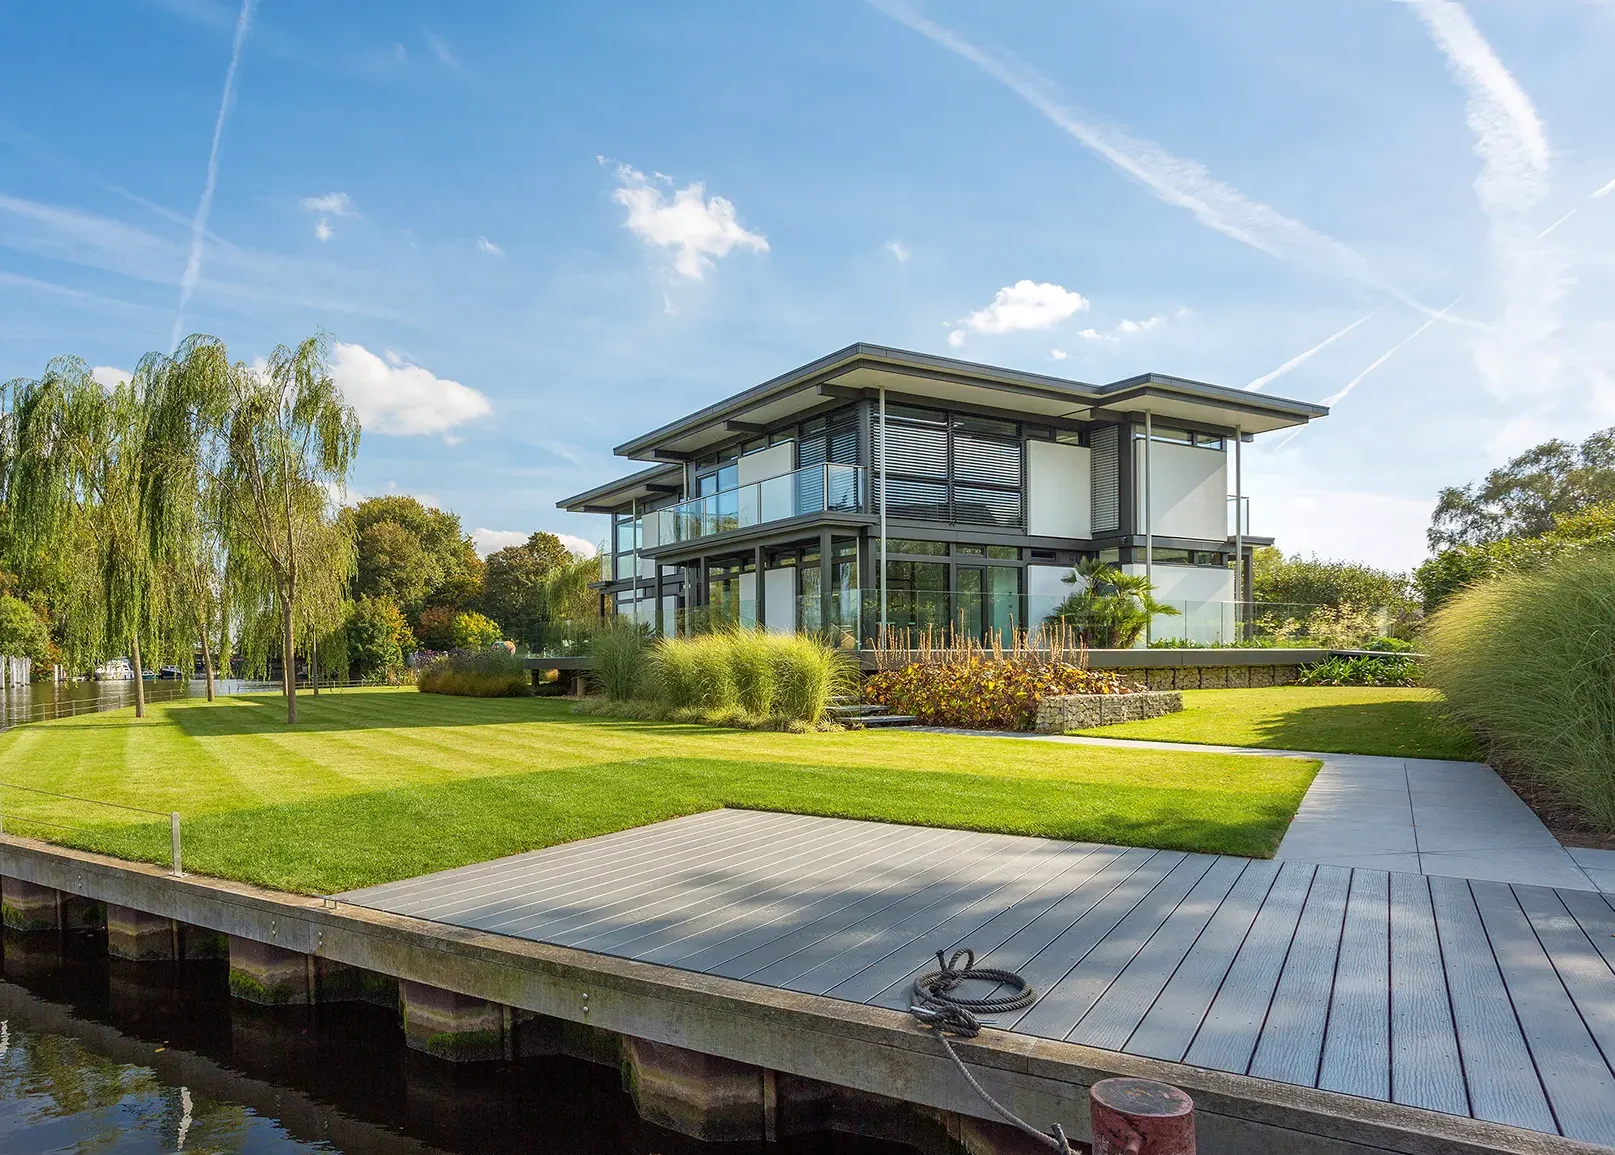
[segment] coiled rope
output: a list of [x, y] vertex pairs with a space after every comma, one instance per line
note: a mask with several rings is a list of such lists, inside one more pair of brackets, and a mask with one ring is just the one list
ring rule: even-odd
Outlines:
[[[911, 1012], [922, 1025], [932, 1028], [944, 1049], [972, 1089], [1005, 1121], [1062, 1155], [1072, 1155], [1072, 1149], [1061, 1126], [1056, 1122], [1048, 1133], [1039, 1130], [1018, 1117], [992, 1097], [975, 1078], [958, 1055], [948, 1036], [975, 1038], [983, 1026], [977, 1014], [996, 1014], [1030, 1007], [1036, 996], [1028, 982], [1015, 972], [996, 968], [976, 968], [974, 952], [964, 947], [949, 957], [940, 949], [936, 954], [939, 970], [921, 975], [913, 984]], [[1010, 987], [1009, 993], [996, 998], [966, 998], [953, 992], [968, 981], [980, 981]]]

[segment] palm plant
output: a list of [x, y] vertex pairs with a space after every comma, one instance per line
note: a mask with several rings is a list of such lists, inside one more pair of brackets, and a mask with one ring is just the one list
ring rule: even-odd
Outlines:
[[1179, 612], [1176, 608], [1154, 600], [1154, 584], [1143, 574], [1127, 574], [1115, 565], [1085, 558], [1062, 581], [1080, 587], [1062, 601], [1050, 614], [1050, 620], [1064, 623], [1077, 630], [1084, 645], [1091, 648], [1130, 648], [1144, 634], [1155, 615], [1172, 616]]

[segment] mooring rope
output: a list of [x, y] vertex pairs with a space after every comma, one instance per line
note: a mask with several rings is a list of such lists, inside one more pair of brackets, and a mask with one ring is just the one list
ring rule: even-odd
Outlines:
[[[1072, 1155], [1072, 1149], [1060, 1124], [1054, 1124], [1050, 1132], [1043, 1132], [1021, 1119], [993, 1098], [966, 1067], [948, 1038], [950, 1034], [963, 1038], [975, 1038], [983, 1025], [976, 1015], [1002, 1013], [1029, 1007], [1036, 997], [1029, 983], [1017, 973], [997, 968], [975, 968], [973, 951], [963, 947], [949, 958], [943, 950], [936, 951], [939, 970], [921, 975], [913, 984], [911, 1012], [921, 1024], [933, 1029], [942, 1046], [972, 1089], [1004, 1120], [1062, 1155]], [[996, 998], [966, 998], [953, 993], [964, 983], [977, 980], [1010, 987], [1010, 993]]]

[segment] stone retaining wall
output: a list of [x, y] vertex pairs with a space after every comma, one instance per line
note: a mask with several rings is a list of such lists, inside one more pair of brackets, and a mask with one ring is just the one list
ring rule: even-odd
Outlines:
[[1051, 696], [1040, 699], [1034, 727], [1037, 732], [1057, 733], [1115, 723], [1139, 720], [1183, 710], [1182, 694], [1174, 690], [1153, 690], [1138, 693], [1069, 695]]
[[1090, 668], [1115, 673], [1129, 680], [1143, 683], [1153, 690], [1211, 689], [1284, 686], [1294, 684], [1303, 666], [1291, 664], [1276, 665], [1182, 666], [1135, 666], [1120, 668], [1094, 663]]

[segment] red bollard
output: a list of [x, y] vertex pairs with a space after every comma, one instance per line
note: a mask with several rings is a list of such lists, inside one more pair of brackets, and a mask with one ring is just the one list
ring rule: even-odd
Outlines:
[[1136, 1078], [1109, 1078], [1096, 1083], [1090, 1090], [1090, 1101], [1093, 1155], [1194, 1155], [1196, 1147], [1192, 1099], [1185, 1092], [1161, 1082]]

